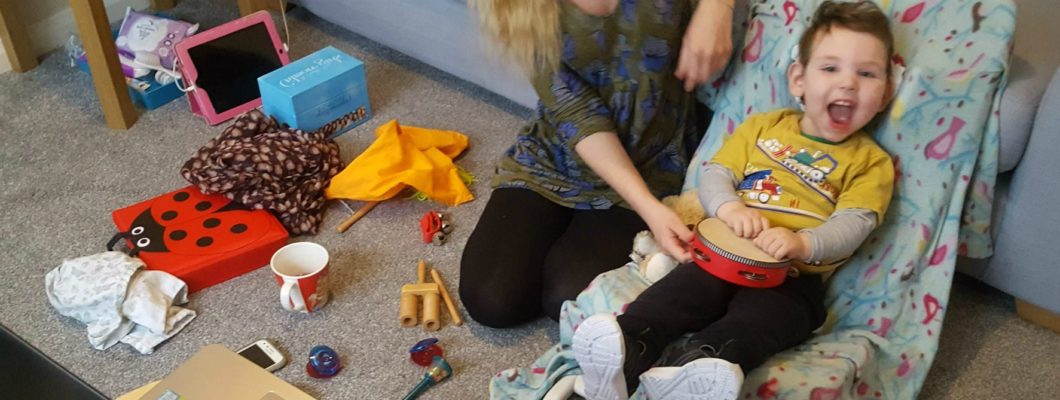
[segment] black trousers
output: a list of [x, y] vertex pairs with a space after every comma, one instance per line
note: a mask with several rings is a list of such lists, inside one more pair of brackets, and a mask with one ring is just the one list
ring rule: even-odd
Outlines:
[[[761, 289], [739, 286], [720, 279], [693, 264], [686, 264], [676, 267], [673, 271], [641, 293], [617, 319], [628, 342], [641, 341], [645, 347], [644, 352], [657, 358], [665, 346], [686, 333], [693, 333], [688, 341], [671, 349], [658, 365], [677, 366], [707, 356], [724, 359], [737, 364], [746, 372], [760, 365], [771, 356], [808, 339], [813, 331], [823, 323], [826, 315], [823, 303], [824, 285], [819, 275], [804, 274], [798, 277], [788, 277], [783, 284], [775, 288]], [[627, 378], [635, 379], [657, 360], [642, 360], [633, 371], [627, 371]]]
[[576, 210], [556, 204], [528, 189], [512, 188], [495, 189], [467, 243], [462, 256], [459, 289], [461, 300], [471, 318], [484, 325], [497, 328], [509, 327], [533, 320], [544, 314], [557, 321], [563, 300], [572, 300], [600, 273], [616, 268], [628, 262], [634, 236], [648, 227], [634, 211], [619, 207], [603, 210]]

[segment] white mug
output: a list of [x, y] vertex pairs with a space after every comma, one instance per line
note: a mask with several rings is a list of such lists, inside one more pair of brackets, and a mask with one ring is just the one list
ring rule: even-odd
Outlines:
[[329, 254], [323, 246], [310, 242], [297, 242], [282, 247], [271, 257], [270, 266], [277, 282], [281, 286], [280, 295], [280, 303], [287, 311], [309, 313], [320, 309], [328, 302], [329, 292], [327, 275], [329, 271]]

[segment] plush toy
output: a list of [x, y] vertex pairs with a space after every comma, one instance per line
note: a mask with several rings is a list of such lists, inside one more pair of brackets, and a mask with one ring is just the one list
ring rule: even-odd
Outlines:
[[[640, 272], [650, 283], [656, 282], [676, 267], [678, 263], [675, 259], [664, 253], [654, 238], [651, 232], [646, 230], [637, 234], [634, 239], [632, 252], [630, 256], [633, 261], [638, 264]], [[663, 203], [675, 211], [684, 224], [694, 228], [706, 215], [695, 191], [688, 191], [680, 195], [670, 196], [663, 199]]]

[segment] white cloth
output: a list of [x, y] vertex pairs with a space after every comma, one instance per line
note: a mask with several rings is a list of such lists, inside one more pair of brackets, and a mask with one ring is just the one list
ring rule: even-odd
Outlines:
[[129, 256], [124, 253], [111, 251], [68, 260], [45, 275], [46, 292], [50, 303], [60, 314], [77, 319], [87, 325], [89, 342], [98, 350], [104, 350], [119, 342], [129, 344], [142, 354], [150, 354], [156, 346], [179, 332], [197, 315], [195, 311], [177, 306], [188, 302], [186, 283], [166, 272], [141, 270], [144, 266], [142, 260]]

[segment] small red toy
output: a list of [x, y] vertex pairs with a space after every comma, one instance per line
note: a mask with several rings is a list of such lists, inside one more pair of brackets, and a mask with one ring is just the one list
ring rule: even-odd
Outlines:
[[446, 239], [447, 235], [451, 232], [452, 228], [445, 220], [445, 215], [440, 212], [430, 210], [423, 215], [420, 221], [420, 228], [423, 242], [426, 244], [434, 243], [436, 245], [442, 245]]
[[433, 338], [428, 338], [416, 343], [409, 351], [411, 361], [418, 365], [425, 367], [429, 367], [431, 364], [434, 357], [444, 357], [444, 351], [437, 343], [439, 339]]

